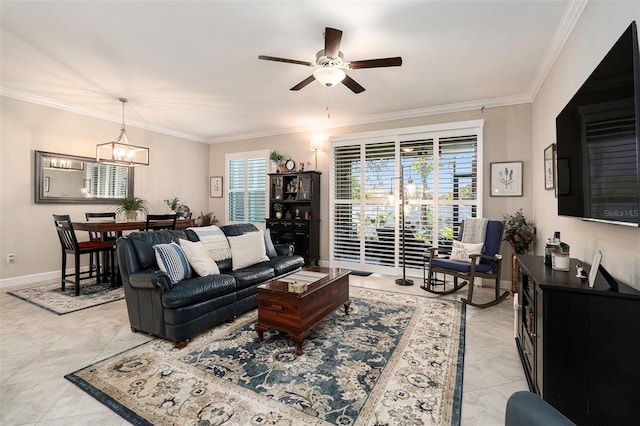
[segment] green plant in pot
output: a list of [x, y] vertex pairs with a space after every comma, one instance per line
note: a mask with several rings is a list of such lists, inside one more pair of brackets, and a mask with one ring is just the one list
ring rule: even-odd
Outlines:
[[175, 197], [171, 199], [165, 199], [164, 201], [167, 205], [172, 213], [182, 213], [183, 208], [184, 204], [183, 203], [179, 198]]
[[115, 211], [117, 215], [123, 216], [129, 221], [135, 221], [137, 218], [137, 213], [139, 212], [148, 213], [149, 205], [147, 201], [141, 198], [137, 197], [125, 197], [116, 201], [116, 206]]
[[275, 164], [275, 168], [276, 172], [280, 172], [280, 165], [284, 159], [284, 154], [280, 153], [275, 150], [274, 150], [270, 152], [270, 160]]
[[273, 205], [273, 209], [275, 213], [275, 215], [277, 219], [282, 219], [283, 205], [282, 203], [274, 203]]

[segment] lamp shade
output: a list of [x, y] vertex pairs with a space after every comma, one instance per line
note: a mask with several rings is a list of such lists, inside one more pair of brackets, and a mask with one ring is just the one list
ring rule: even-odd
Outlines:
[[327, 87], [331, 87], [341, 82], [345, 78], [346, 74], [342, 69], [333, 67], [322, 67], [317, 69], [313, 73], [314, 77], [318, 82]]

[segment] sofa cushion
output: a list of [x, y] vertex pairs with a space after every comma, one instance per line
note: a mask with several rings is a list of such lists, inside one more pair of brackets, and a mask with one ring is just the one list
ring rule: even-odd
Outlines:
[[175, 284], [183, 280], [191, 277], [191, 268], [181, 247], [174, 242], [167, 244], [157, 244], [153, 246], [159, 268], [168, 275], [172, 283]]
[[179, 238], [185, 238], [185, 235], [183, 231], [177, 231], [159, 230], [161, 231], [138, 232], [134, 232], [126, 236], [131, 242], [134, 248], [137, 257], [142, 269], [145, 269], [158, 266], [157, 265], [155, 254], [153, 246], [157, 244], [167, 244], [173, 241], [177, 242]]
[[224, 233], [227, 237], [232, 236], [237, 236], [245, 234], [249, 232], [257, 232], [258, 228], [254, 224], [248, 223], [242, 223], [238, 224], [234, 224], [221, 226], [220, 228]]
[[216, 263], [209, 255], [202, 242], [192, 242], [181, 238], [180, 244], [190, 265], [197, 274], [202, 277], [210, 275], [215, 275], [221, 273]]
[[268, 261], [242, 269], [228, 272], [229, 275], [235, 278], [237, 291], [238, 290], [273, 279], [275, 276], [273, 268]]
[[237, 236], [229, 236], [228, 239], [232, 255], [232, 269], [235, 271], [265, 261], [270, 260], [266, 254], [263, 235], [261, 231], [251, 232]]
[[203, 277], [194, 277], [190, 279], [182, 281], [179, 285], [162, 294], [162, 303], [164, 307], [174, 309], [198, 303], [204, 300], [216, 298], [231, 293], [235, 292], [236, 287], [234, 278], [228, 275], [224, 275], [220, 274]]
[[298, 255], [280, 255], [270, 259], [269, 264], [273, 267], [275, 276], [279, 276], [296, 270], [300, 268], [304, 265], [304, 258]]

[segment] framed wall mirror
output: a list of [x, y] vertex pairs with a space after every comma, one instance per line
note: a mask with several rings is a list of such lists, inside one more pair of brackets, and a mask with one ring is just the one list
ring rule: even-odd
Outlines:
[[111, 203], [117, 199], [133, 196], [134, 180], [134, 173], [133, 168], [124, 166], [98, 163], [93, 158], [40, 151], [35, 151], [35, 203], [66, 203], [89, 204], [93, 203], [106, 204]]

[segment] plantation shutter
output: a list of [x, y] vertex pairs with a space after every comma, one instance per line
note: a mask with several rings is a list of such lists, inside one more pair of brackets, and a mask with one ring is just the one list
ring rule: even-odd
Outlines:
[[334, 190], [335, 200], [332, 216], [334, 232], [334, 258], [339, 260], [359, 262], [361, 257], [360, 242], [358, 222], [361, 182], [361, 152], [359, 144], [353, 146], [339, 147], [335, 149], [335, 159], [332, 171], [335, 184]]
[[454, 237], [459, 234], [459, 228], [464, 219], [477, 216], [478, 192], [477, 135], [467, 135], [466, 136], [446, 137], [439, 139], [438, 185], [437, 191], [438, 195], [438, 220], [437, 224], [438, 236], [436, 246], [450, 248]]
[[[481, 215], [481, 148], [482, 120], [399, 130], [397, 134], [389, 136], [390, 131], [373, 132], [351, 139], [347, 136], [332, 141], [332, 181], [330, 231], [330, 255], [334, 266], [385, 273], [393, 273], [406, 262], [406, 268], [413, 271], [413, 275], [422, 274], [425, 253], [429, 247], [450, 247], [464, 219]], [[402, 232], [402, 212], [404, 216], [404, 232]]]
[[104, 164], [96, 164], [91, 166], [91, 171], [87, 172], [91, 180], [90, 188], [92, 196], [103, 198], [119, 198], [126, 197], [127, 193], [127, 179], [128, 171], [126, 167]]
[[264, 223], [266, 214], [266, 179], [267, 151], [227, 154], [227, 222], [232, 223], [237, 222]]

